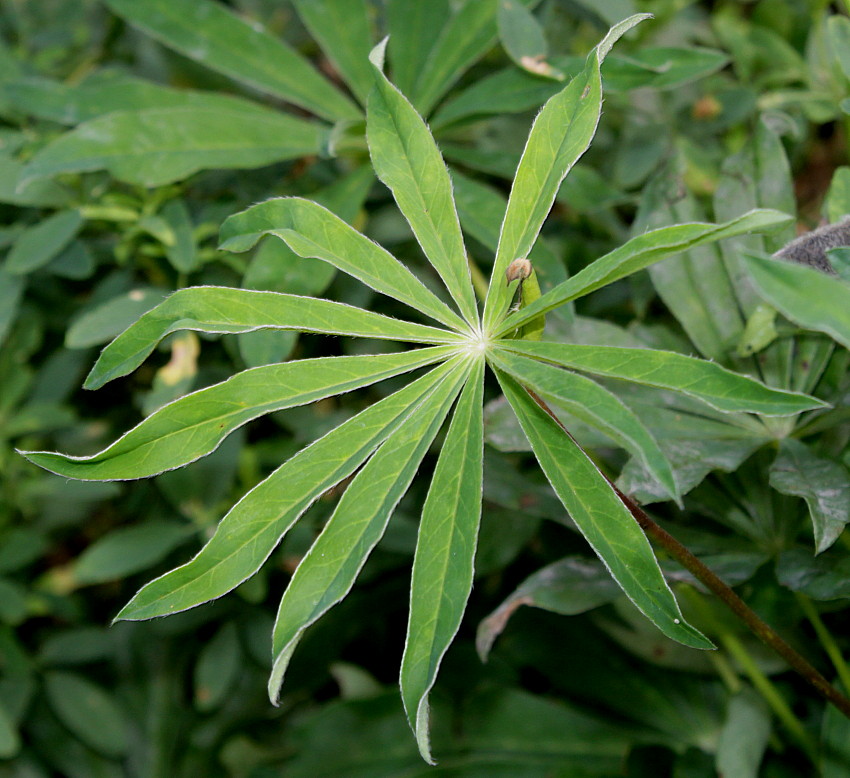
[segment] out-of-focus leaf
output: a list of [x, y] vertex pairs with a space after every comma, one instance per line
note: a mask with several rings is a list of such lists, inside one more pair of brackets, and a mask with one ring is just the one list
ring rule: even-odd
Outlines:
[[[344, 80], [361, 103], [365, 104], [373, 82], [367, 56], [373, 45], [368, 6], [364, 0], [295, 0], [294, 4], [300, 17]], [[433, 5], [430, 1], [422, 5]]]
[[821, 400], [797, 393], [773, 389], [755, 380], [725, 369], [715, 363], [671, 352], [643, 349], [573, 345], [564, 343], [505, 340], [498, 341], [499, 348], [595, 375], [635, 382], [639, 384], [673, 390], [698, 399], [721, 411], [728, 412], [743, 411], [771, 416], [788, 415], [826, 406]]
[[402, 698], [423, 759], [431, 763], [428, 697], [444, 655], [458, 631], [472, 585], [474, 561], [481, 509], [483, 450], [483, 393], [484, 363], [481, 359], [475, 366], [459, 399], [440, 455], [423, 509], [412, 573], [409, 618], [400, 678]]
[[83, 220], [79, 210], [65, 210], [53, 214], [36, 225], [25, 230], [18, 238], [10, 251], [4, 266], [5, 273], [17, 275], [30, 272], [44, 266], [57, 256], [74, 238], [82, 227]]
[[499, 373], [500, 383], [530, 442], [541, 467], [580, 530], [632, 602], [668, 637], [695, 648], [711, 648], [712, 644], [697, 630], [685, 622], [674, 596], [665, 582], [645, 535], [609, 483], [583, 451], [576, 444], [509, 376]]
[[817, 270], [802, 265], [745, 254], [743, 259], [759, 293], [785, 316], [805, 328], [825, 332], [847, 348], [850, 348], [850, 283], [827, 275]]
[[449, 174], [441, 155], [425, 123], [405, 97], [387, 80], [382, 71], [384, 51], [379, 45], [369, 57], [373, 65], [376, 88], [370, 95], [367, 116], [367, 136], [372, 163], [379, 178], [387, 185], [414, 233], [427, 258], [439, 275], [467, 322], [471, 324], [477, 321], [477, 308], [459, 221], [455, 207]]
[[379, 541], [396, 506], [407, 490], [471, 368], [468, 360], [451, 363], [453, 369], [432, 392], [417, 405], [362, 469], [348, 487], [322, 532], [301, 561], [281, 601], [273, 633], [274, 664], [269, 683], [269, 695], [273, 702], [277, 702], [285, 673], [291, 657], [304, 631], [349, 592], [358, 574], [375, 545]]
[[68, 204], [71, 199], [71, 194], [66, 188], [55, 182], [47, 180], [25, 180], [25, 167], [23, 163], [5, 154], [0, 154], [0, 202], [20, 206], [49, 207], [61, 207]]
[[63, 631], [50, 636], [43, 643], [38, 654], [39, 661], [47, 665], [61, 666], [83, 664], [103, 661], [109, 659], [114, 649], [110, 634], [106, 628], [87, 626]]
[[846, 282], [850, 282], [850, 248], [836, 248], [828, 251], [826, 256], [840, 278]]
[[137, 620], [179, 612], [224, 595], [256, 572], [292, 525], [319, 496], [353, 473], [395, 429], [425, 394], [431, 392], [445, 372], [446, 367], [438, 367], [413, 383], [364, 410], [295, 455], [244, 496], [225, 516], [210, 541], [191, 561], [151, 582], [141, 589], [119, 614], [118, 619]]
[[770, 711], [762, 698], [750, 689], [745, 687], [729, 701], [726, 717], [720, 736], [715, 757], [715, 764], [719, 775], [731, 778], [758, 778], [760, 765], [771, 731]]
[[52, 671], [45, 675], [45, 689], [48, 702], [60, 721], [76, 736], [87, 745], [99, 752], [114, 758], [124, 755], [129, 747], [129, 730], [125, 715], [115, 699], [100, 687], [77, 675], [62, 672]]
[[[389, 0], [387, 4], [387, 20], [389, 33], [388, 52], [391, 68], [392, 80], [403, 94], [413, 98], [416, 82], [425, 67], [435, 43], [451, 15], [450, 0], [430, 0], [426, 3], [419, 0]], [[373, 83], [370, 71], [369, 87]]]
[[572, 555], [544, 567], [525, 580], [489, 615], [478, 625], [476, 645], [479, 654], [485, 661], [495, 640], [505, 628], [510, 617], [521, 606], [537, 607], [564, 615], [574, 615], [588, 611], [619, 598], [623, 592], [600, 561]]
[[[850, 720], [832, 705], [827, 705], [824, 714], [821, 731], [821, 778], [844, 778], [850, 770]], [[843, 693], [848, 693], [848, 689], [840, 688]]]
[[847, 17], [835, 14], [828, 17], [827, 22], [828, 35], [833, 54], [846, 78], [850, 80], [850, 21]]
[[161, 302], [167, 293], [165, 289], [146, 287], [139, 287], [104, 302], [83, 314], [70, 325], [65, 336], [65, 345], [69, 348], [85, 348], [107, 342], [121, 333], [135, 321], [157, 304]]
[[729, 61], [728, 55], [718, 50], [695, 47], [679, 48], [669, 47], [643, 48], [627, 58], [612, 57], [605, 61], [602, 72], [605, 89], [613, 91], [626, 91], [639, 88], [671, 89], [707, 76], [723, 68]]
[[86, 585], [120, 579], [149, 568], [187, 540], [191, 534], [191, 526], [174, 522], [150, 519], [138, 525], [115, 529], [88, 547], [74, 563], [72, 573], [77, 584]]
[[96, 72], [79, 84], [73, 85], [44, 78], [29, 77], [16, 80], [4, 85], [3, 90], [19, 109], [30, 115], [69, 126], [73, 126], [112, 112], [170, 108], [195, 108], [207, 110], [249, 111], [261, 108], [258, 104], [241, 98], [223, 94], [184, 89], [176, 89], [118, 72]]
[[280, 161], [318, 153], [324, 131], [321, 125], [257, 106], [247, 110], [229, 110], [193, 107], [161, 108], [138, 111], [118, 111], [86, 122], [49, 143], [34, 156], [23, 173], [22, 183], [59, 174], [106, 170], [119, 180], [148, 187], [160, 186], [183, 179], [198, 171], [209, 168], [256, 168]]
[[850, 557], [835, 550], [829, 550], [816, 557], [807, 549], [794, 548], [781, 552], [776, 564], [776, 572], [779, 582], [793, 591], [800, 592], [813, 599], [823, 601], [850, 598]]
[[0, 269], [0, 346], [4, 340], [15, 319], [24, 289], [24, 278], [8, 272], [4, 264]]
[[224, 5], [206, 0], [149, 0], [141, 4], [134, 0], [104, 0], [110, 9], [138, 28], [185, 55], [211, 68], [267, 93], [300, 106], [330, 120], [359, 119], [360, 113], [354, 104], [321, 75], [303, 58], [282, 41], [266, 32], [256, 21], [250, 22], [237, 16]]
[[233, 622], [224, 625], [202, 649], [194, 669], [194, 695], [195, 707], [201, 711], [208, 712], [216, 709], [221, 705], [238, 674], [241, 654], [236, 626]]
[[559, 80], [565, 77], [547, 61], [548, 47], [541, 25], [525, 5], [517, 0], [498, 0], [497, 23], [501, 42], [511, 59], [521, 68], [536, 75]]
[[850, 214], [850, 167], [842, 166], [835, 170], [825, 199], [824, 208], [829, 223], [838, 223]]
[[792, 438], [781, 440], [779, 452], [770, 469], [770, 485], [782, 493], [804, 498], [808, 506], [814, 533], [816, 553], [820, 553], [832, 545], [850, 520], [850, 472], [842, 463], [817, 455], [803, 443]]
[[398, 320], [355, 307], [323, 299], [222, 287], [192, 287], [179, 290], [142, 316], [104, 349], [85, 382], [86, 388], [96, 389], [113, 379], [131, 372], [142, 363], [164, 337], [176, 331], [189, 330], [212, 333], [243, 333], [265, 328], [407, 341], [435, 343], [456, 341], [453, 334], [444, 330]]
[[0, 703], [0, 758], [4, 759], [10, 759], [16, 755], [20, 749], [21, 745], [21, 741], [17, 728], [5, 708]]
[[87, 457], [74, 457], [51, 452], [24, 452], [29, 459], [52, 472], [83, 480], [105, 480], [142, 478], [182, 466], [212, 452], [226, 436], [249, 421], [271, 412], [293, 407], [369, 385], [376, 382], [441, 360], [451, 353], [450, 347], [435, 347], [394, 354], [324, 358], [253, 368], [237, 374], [223, 382], [185, 396], [161, 408], [103, 451]]
[[163, 208], [161, 214], [163, 219], [171, 231], [171, 239], [164, 245], [166, 256], [174, 268], [182, 273], [188, 273], [195, 269], [197, 262], [196, 248], [193, 233], [193, 226], [190, 213], [185, 201], [181, 199], [169, 201]]

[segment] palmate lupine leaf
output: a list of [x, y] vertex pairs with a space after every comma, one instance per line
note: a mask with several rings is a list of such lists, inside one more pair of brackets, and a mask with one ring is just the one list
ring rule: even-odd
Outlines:
[[629, 598], [666, 635], [688, 646], [705, 649], [714, 647], [701, 633], [685, 622], [674, 597], [665, 580], [646, 537], [610, 484], [580, 447], [531, 398], [510, 376], [498, 371], [497, 375], [503, 390], [517, 417], [547, 478], [585, 537]]
[[116, 619], [135, 620], [152, 618], [182, 611], [226, 594], [257, 571], [287, 531], [319, 496], [353, 473], [450, 371], [451, 363], [444, 363], [404, 388], [364, 410], [296, 454], [240, 499], [222, 520], [212, 538], [191, 561], [150, 582], [140, 590], [118, 615]]
[[470, 361], [460, 358], [459, 362], [446, 378], [419, 403], [358, 474], [346, 490], [332, 516], [299, 565], [282, 599], [273, 631], [273, 667], [269, 683], [270, 697], [276, 702], [289, 660], [305, 629], [347, 594], [371, 551], [383, 535], [392, 512], [412, 481], [421, 462], [469, 373]]
[[435, 681], [441, 660], [458, 631], [472, 585], [474, 562], [482, 504], [483, 458], [483, 389], [484, 361], [478, 360], [461, 395], [440, 454], [422, 514], [412, 574], [409, 618], [400, 679], [402, 699], [423, 758], [430, 762], [428, 695]]
[[611, 47], [624, 33], [651, 15], [639, 14], [629, 18], [614, 27], [589, 56], [584, 70], [569, 82], [566, 88], [549, 100], [535, 119], [513, 183], [485, 303], [483, 318], [485, 330], [490, 331], [502, 318], [510, 302], [511, 293], [503, 281], [506, 268], [516, 258], [527, 257], [550, 210], [562, 182], [571, 168], [587, 149], [595, 133], [601, 112], [602, 96], [600, 66]]
[[[604, 377], [615, 378], [674, 391], [696, 398], [723, 412], [748, 412], [771, 416], [790, 415], [813, 409], [827, 407], [826, 403], [804, 394], [771, 388], [754, 379], [735, 373], [712, 362], [675, 353], [656, 350], [567, 344], [561, 343], [503, 340], [498, 342], [499, 348], [573, 369]], [[503, 354], [502, 359], [511, 359]]]
[[384, 379], [442, 360], [452, 353], [451, 347], [431, 347], [394, 354], [323, 358], [264, 366], [243, 371], [220, 383], [184, 396], [160, 408], [110, 446], [97, 454], [83, 457], [72, 457], [50, 452], [22, 452], [31, 461], [54, 473], [82, 480], [107, 480], [143, 478], [185, 465], [213, 452], [226, 436], [246, 423], [268, 413], [301, 405], [372, 384]]
[[323, 260], [363, 282], [374, 290], [413, 307], [447, 326], [466, 332], [468, 327], [463, 320], [432, 293], [403, 265], [385, 250], [355, 230], [341, 219], [318, 204], [299, 198], [273, 198], [226, 219], [221, 230], [221, 248], [233, 251], [245, 251], [254, 246], [264, 234], [270, 234], [281, 238], [298, 256]]
[[[769, 229], [784, 218], [774, 212], [755, 212], [723, 225], [683, 225], [636, 238], [519, 311], [506, 315], [515, 288], [504, 283], [506, 265], [531, 251], [560, 183], [593, 137], [601, 104], [599, 65], [615, 40], [647, 15], [637, 15], [616, 26], [590, 56], [583, 71], [545, 106], [534, 124], [505, 213], [482, 323], [475, 303], [451, 186], [442, 158], [422, 119], [376, 67], [369, 66], [376, 85], [370, 101], [369, 138], [375, 168], [389, 188], [460, 312], [443, 302], [397, 259], [321, 206], [297, 197], [275, 198], [228, 218], [221, 231], [223, 249], [246, 251], [266, 233], [280, 238], [299, 256], [324, 261], [444, 325], [446, 330], [393, 319], [326, 300], [208, 287], [178, 292], [144, 316], [105, 349], [86, 384], [95, 387], [138, 366], [162, 337], [181, 328], [230, 334], [264, 327], [438, 344], [401, 353], [306, 360], [248, 370], [161, 408], [107, 449], [89, 458], [31, 451], [31, 460], [62, 475], [85, 479], [140, 478], [180, 466], [211, 452], [231, 430], [262, 414], [344, 392], [440, 362], [430, 372], [353, 417], [291, 458], [241, 499], [222, 520], [214, 536], [191, 561], [147, 584], [118, 615], [118, 619], [145, 619], [185, 610], [226, 594], [257, 571], [295, 521], [325, 491], [357, 472], [311, 550], [304, 556], [282, 598], [273, 633], [274, 662], [268, 693], [276, 701], [290, 658], [305, 629], [348, 593], [459, 395], [424, 507], [413, 569], [410, 615], [400, 680], [404, 705], [423, 757], [430, 762], [427, 701], [441, 661], [459, 626], [469, 594], [481, 506], [483, 370], [489, 359], [557, 495], [626, 594], [665, 634], [691, 647], [710, 648], [712, 644], [684, 621], [643, 533], [616, 492], [583, 451], [531, 397], [530, 389], [567, 405], [606, 430], [647, 465], [674, 495], [676, 483], [651, 434], [624, 405], [585, 377], [565, 372], [563, 368], [670, 389], [695, 397], [723, 411], [787, 415], [823, 405], [810, 397], [774, 390], [701, 360], [644, 349], [595, 348], [503, 338], [555, 307], [690, 246], [747, 231]], [[469, 2], [454, 15], [479, 13], [484, 4]]]
[[100, 355], [84, 384], [86, 388], [95, 389], [116, 378], [127, 374], [138, 367], [164, 337], [178, 330], [191, 330], [210, 333], [242, 333], [266, 328], [434, 344], [456, 342], [459, 336], [445, 330], [395, 319], [348, 305], [326, 300], [280, 293], [209, 286], [183, 289], [176, 292], [145, 314], [107, 346]]

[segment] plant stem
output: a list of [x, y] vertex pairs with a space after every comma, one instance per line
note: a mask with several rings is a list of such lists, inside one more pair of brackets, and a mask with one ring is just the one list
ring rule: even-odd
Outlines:
[[815, 608], [808, 597], [800, 593], [796, 593], [796, 597], [801, 608], [812, 625], [823, 648], [829, 657], [845, 690], [850, 690], [850, 669], [844, 659], [833, 637], [824, 624]]
[[767, 702], [776, 715], [815, 764], [817, 762], [817, 750], [816, 746], [798, 718], [793, 713], [785, 700], [779, 693], [775, 686], [760, 669], [736, 636], [727, 631], [723, 631], [720, 635], [720, 639], [726, 649], [737, 661], [749, 677], [753, 685]]
[[[631, 498], [624, 494], [608, 479], [612, 487], [639, 525], [649, 537], [662, 547], [678, 562], [690, 572], [713, 593], [763, 642], [777, 653], [821, 696], [830, 702], [850, 720], [850, 699], [832, 686], [822, 674], [784, 640], [767, 624], [724, 582], [688, 549], [650, 518]], [[528, 394], [558, 425], [568, 435], [575, 440], [551, 409], [536, 393], [526, 387]]]

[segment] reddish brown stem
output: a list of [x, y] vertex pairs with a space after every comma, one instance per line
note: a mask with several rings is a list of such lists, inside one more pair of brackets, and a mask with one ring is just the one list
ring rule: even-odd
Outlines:
[[[829, 683], [825, 677], [783, 639], [748, 606], [738, 595], [688, 549], [655, 522], [628, 496], [623, 493], [608, 479], [612, 487], [645, 533], [666, 551], [714, 594], [764, 643], [777, 653], [824, 698], [850, 719], [850, 699]], [[575, 443], [574, 438], [541, 397], [526, 387], [528, 394], [543, 411], [547, 413]]]

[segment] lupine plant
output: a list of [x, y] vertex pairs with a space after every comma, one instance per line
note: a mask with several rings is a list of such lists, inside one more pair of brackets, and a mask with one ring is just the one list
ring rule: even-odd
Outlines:
[[145, 585], [117, 615], [118, 620], [142, 620], [177, 613], [221, 597], [255, 574], [306, 509], [332, 487], [348, 482], [338, 504], [284, 591], [273, 630], [273, 663], [268, 695], [276, 702], [291, 657], [306, 629], [346, 596], [443, 426], [447, 427], [421, 516], [412, 574], [409, 620], [400, 677], [402, 700], [423, 757], [430, 762], [428, 698], [443, 657], [458, 630], [470, 594], [482, 501], [484, 376], [488, 367], [514, 412], [545, 475], [571, 518], [633, 604], [667, 636], [696, 649], [711, 649], [713, 644], [685, 620], [646, 538], [622, 497], [549, 410], [547, 399], [568, 406], [575, 415], [604, 430], [649, 469], [675, 501], [680, 497], [674, 474], [651, 431], [620, 399], [587, 375], [679, 392], [721, 412], [784, 416], [824, 406], [807, 395], [772, 388], [707, 361], [659, 350], [584, 346], [546, 340], [541, 326], [547, 313], [678, 252], [736, 235], [768, 231], [788, 223], [789, 216], [761, 208], [720, 224], [690, 223], [661, 228], [636, 236], [565, 281], [540, 293], [528, 258], [566, 174], [590, 145], [602, 112], [601, 63], [619, 37], [648, 16], [643, 13], [615, 25], [589, 55], [581, 72], [544, 105], [534, 122], [513, 183], [488, 284], [474, 282], [456, 210], [449, 173], [424, 120], [383, 74], [384, 41], [370, 55], [373, 84], [368, 98], [367, 137], [373, 168], [390, 191], [450, 299], [436, 292], [394, 257], [319, 204], [295, 196], [267, 200], [229, 218], [220, 230], [223, 249], [245, 252], [267, 234], [281, 239], [299, 256], [327, 263], [417, 312], [406, 321], [326, 299], [210, 286], [181, 289], [139, 319], [104, 349], [84, 384], [92, 390], [137, 368], [163, 338], [181, 329], [209, 333], [243, 333], [261, 329], [291, 330], [417, 344], [417, 348], [373, 355], [323, 357], [255, 367], [164, 405], [102, 452], [82, 458], [49, 452], [25, 452], [30, 461], [65, 477], [101, 481], [144, 478], [188, 464], [213, 452], [231, 432], [261, 415], [299, 406], [417, 371], [423, 373], [295, 454], [230, 508], [207, 544], [192, 560]]

